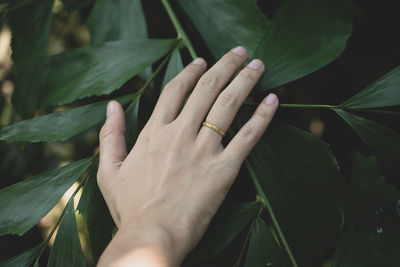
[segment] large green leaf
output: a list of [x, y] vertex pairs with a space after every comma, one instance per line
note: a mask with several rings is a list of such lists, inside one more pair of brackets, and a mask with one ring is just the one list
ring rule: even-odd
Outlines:
[[250, 52], [255, 51], [264, 34], [269, 24], [268, 18], [262, 12], [258, 7], [256, 0], [245, 1], [241, 0], [177, 0], [191, 19], [203, 37], [215, 57], [218, 58], [237, 45], [244, 45]]
[[326, 144], [306, 132], [282, 123], [274, 123], [268, 128], [267, 132], [250, 155], [246, 163], [259, 194], [271, 214], [274, 224], [286, 250], [293, 255], [299, 266], [320, 266], [336, 237], [336, 232], [339, 226], [340, 220], [339, 210], [346, 198], [346, 183], [340, 173], [334, 157]]
[[51, 210], [65, 192], [81, 175], [90, 165], [92, 158], [87, 158], [62, 167], [25, 180], [0, 190], [0, 203], [3, 203], [3, 206], [0, 210], [0, 235], [9, 234], [9, 233], [22, 235], [31, 228], [44, 216]]
[[226, 247], [244, 228], [256, 215], [260, 207], [257, 202], [248, 202], [244, 203], [239, 203], [230, 205], [222, 208], [222, 210], [216, 214], [203, 238], [190, 256], [195, 260], [205, 259], [214, 257]]
[[337, 250], [332, 263], [332, 267], [381, 267], [379, 266], [391, 267], [400, 266], [400, 193], [394, 187], [386, 185], [384, 177], [381, 175], [374, 157], [366, 158], [360, 154], [356, 154], [355, 168], [353, 169], [350, 182], [354, 193], [354, 200], [350, 206], [345, 209], [345, 221], [344, 228], [337, 246]]
[[96, 44], [108, 41], [127, 40], [131, 40], [147, 38], [147, 29], [146, 22], [142, 8], [141, 1], [139, 0], [97, 0], [91, 12], [87, 22], [91, 35], [91, 43]]
[[47, 54], [47, 47], [52, 17], [53, 0], [45, 0], [38, 3], [31, 3], [25, 4], [21, 7], [10, 12], [8, 16], [13, 35], [12, 42], [12, 52], [13, 66], [16, 77], [15, 84], [15, 88], [12, 97], [12, 101], [17, 111], [24, 117], [29, 117], [33, 115], [38, 103], [40, 95], [40, 85], [43, 72], [45, 59]]
[[98, 187], [97, 180], [98, 158], [96, 158], [95, 162], [90, 169], [88, 179], [84, 187], [84, 189], [78, 205], [78, 210], [85, 218], [89, 233], [89, 241], [93, 257], [96, 262], [112, 238], [112, 233], [115, 226], [106, 204]]
[[167, 39], [148, 39], [144, 40], [107, 42], [102, 44], [89, 46], [72, 50], [68, 52], [51, 57], [47, 63], [44, 84], [42, 85], [43, 93], [41, 100], [40, 107], [44, 107], [53, 104], [63, 104], [71, 102], [77, 99], [93, 95], [102, 95], [110, 93], [121, 86], [128, 80], [142, 71], [161, 57], [174, 47], [176, 41]]
[[270, 27], [264, 36], [253, 56], [255, 58], [260, 58], [266, 63], [266, 70], [265, 74], [260, 82], [260, 89], [264, 90], [284, 84], [302, 77], [319, 69], [339, 57], [345, 48], [347, 40], [352, 31], [352, 7], [348, 4], [346, 0], [306, 0], [302, 1], [292, 0], [284, 0], [274, 16], [273, 20]]
[[45, 243], [42, 243], [16, 256], [1, 262], [0, 261], [0, 266], [3, 267], [16, 267], [14, 266], [23, 267], [28, 267], [32, 266], [32, 263], [36, 260], [40, 253]]
[[176, 48], [172, 53], [169, 60], [165, 75], [164, 76], [162, 87], [162, 88], [170, 81], [181, 72], [184, 67], [183, 64], [179, 50], [179, 48]]
[[359, 109], [368, 108], [383, 107], [400, 105], [400, 65], [369, 86], [343, 103], [341, 106], [348, 109]]
[[390, 129], [380, 124], [347, 112], [342, 110], [337, 109], [336, 111], [351, 127], [361, 138], [376, 156], [379, 164], [383, 167], [384, 170], [393, 175], [399, 176], [400, 170], [400, 136]]
[[79, 238], [75, 214], [74, 205], [74, 200], [75, 199], [71, 198], [68, 203], [55, 239], [53, 246], [52, 246], [47, 267], [61, 267], [63, 266], [68, 267], [72, 266], [77, 267], [82, 267], [86, 266], [85, 259], [82, 250]]
[[[79, 107], [63, 111], [50, 114], [16, 123], [6, 127], [0, 131], [0, 140], [10, 140], [31, 142], [48, 141], [63, 141], [97, 124], [105, 118], [108, 100]], [[122, 105], [126, 104], [134, 95], [130, 94], [117, 99]]]
[[287, 257], [279, 246], [270, 229], [259, 216], [256, 220], [252, 229], [250, 239], [246, 256], [245, 267], [257, 267], [264, 266], [268, 267], [271, 266], [286, 267], [290, 266], [290, 262]]
[[283, 0], [275, 15], [269, 24], [256, 5], [256, 1], [224, 0], [193, 0], [189, 1], [179, 0], [182, 6], [188, 14], [216, 57], [219, 57], [234, 46], [243, 45], [248, 48], [250, 57], [263, 59], [266, 66], [266, 71], [261, 81], [260, 90], [264, 90], [284, 84], [302, 77], [324, 66], [339, 56], [345, 48], [346, 42], [352, 31], [352, 7], [344, 0], [306, 0], [302, 1], [288, 0]]

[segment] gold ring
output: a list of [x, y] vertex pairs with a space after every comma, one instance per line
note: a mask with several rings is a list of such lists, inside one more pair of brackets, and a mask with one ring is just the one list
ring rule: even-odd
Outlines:
[[207, 122], [203, 122], [203, 124], [202, 125], [207, 127], [215, 131], [223, 137], [225, 136], [225, 132], [219, 128], [215, 125]]

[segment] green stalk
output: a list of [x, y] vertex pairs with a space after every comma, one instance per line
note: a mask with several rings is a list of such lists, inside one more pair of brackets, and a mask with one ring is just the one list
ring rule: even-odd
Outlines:
[[[340, 107], [339, 106], [331, 105], [323, 105], [315, 104], [317, 105], [311, 104], [280, 104], [279, 106], [283, 108], [321, 108], [336, 109], [340, 109]], [[259, 105], [259, 103], [245, 103], [245, 105]]]
[[83, 185], [86, 180], [86, 176], [85, 179], [83, 179], [75, 190], [70, 198], [67, 203], [62, 212], [58, 218], [50, 233], [42, 245], [42, 247], [36, 259], [35, 265], [37, 264], [40, 258], [47, 246], [50, 240], [61, 221], [66, 211], [68, 205], [71, 200], [72, 202], [74, 198], [77, 193]]
[[183, 42], [183, 45], [187, 48], [192, 58], [194, 59], [198, 57], [192, 44], [190, 40], [186, 34], [175, 13], [170, 4], [168, 0], [161, 0], [162, 4], [163, 4], [174, 27], [177, 33], [178, 37], [179, 40], [180, 38]]
[[245, 240], [241, 249], [238, 259], [233, 267], [239, 267], [241, 262], [244, 255], [245, 248], [246, 248], [249, 241], [252, 230], [257, 219], [261, 214], [264, 209], [264, 206], [262, 205], [261, 204], [260, 208], [257, 213], [257, 217], [256, 215], [252, 220], [248, 233], [246, 235]]
[[266, 209], [270, 215], [279, 237], [282, 242], [291, 262], [294, 267], [298, 267], [298, 265], [291, 250], [279, 224], [274, 212], [270, 204], [266, 195], [265, 195], [259, 182], [255, 177], [255, 174], [253, 168], [252, 168], [248, 159], [245, 160], [245, 165], [247, 168], [250, 174], [252, 180], [256, 188], [257, 193], [262, 200], [261, 203], [263, 203]]
[[168, 55], [160, 64], [152, 74], [150, 77], [140, 89], [134, 94], [134, 98], [131, 102], [126, 110], [128, 111], [128, 110], [134, 106], [135, 101], [137, 98], [137, 97], [142, 95], [147, 88], [156, 77], [168, 61], [172, 53], [173, 49], [172, 49], [170, 53]]
[[287, 108], [323, 108], [336, 109], [340, 108], [338, 106], [330, 105], [323, 105], [305, 104], [280, 104], [280, 107]]

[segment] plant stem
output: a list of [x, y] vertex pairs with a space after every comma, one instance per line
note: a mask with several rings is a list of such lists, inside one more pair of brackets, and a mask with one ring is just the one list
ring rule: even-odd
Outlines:
[[36, 259], [36, 264], [39, 260], [39, 259], [43, 253], [47, 246], [50, 240], [61, 221], [67, 209], [68, 205], [74, 198], [77, 193], [83, 185], [86, 180], [86, 176], [85, 179], [83, 179], [75, 190], [65, 206], [62, 212], [58, 218], [50, 233], [47, 237], [45, 241], [42, 243], [42, 247]]
[[291, 262], [294, 267], [298, 267], [298, 265], [291, 250], [285, 237], [282, 231], [277, 219], [273, 210], [258, 180], [256, 179], [254, 171], [248, 159], [245, 160], [245, 165], [247, 168], [250, 174], [250, 176], [256, 188], [257, 193], [262, 200], [265, 200], [261, 202], [265, 205], [266, 209], [270, 215], [279, 237], [282, 242]]
[[134, 98], [133, 99], [126, 110], [128, 111], [129, 109], [133, 107], [136, 99], [143, 94], [146, 89], [156, 77], [168, 61], [171, 55], [171, 53], [169, 53], [169, 54], [160, 64], [152, 74], [142, 87], [134, 94]]
[[249, 241], [252, 230], [257, 219], [261, 214], [264, 209], [264, 208], [261, 204], [259, 211], [258, 209], [257, 215], [253, 218], [248, 232], [246, 235], [245, 240], [241, 249], [238, 259], [235, 264], [234, 267], [239, 267], [241, 262], [244, 255], [245, 248], [246, 248]]
[[305, 104], [280, 104], [280, 107], [289, 108], [326, 108], [333, 109], [337, 109], [340, 107], [333, 105], [323, 105]]
[[165, 8], [168, 14], [169, 18], [170, 18], [177, 33], [178, 37], [178, 39], [182, 40], [184, 45], [188, 50], [190, 54], [193, 59], [197, 58], [197, 55], [193, 46], [190, 40], [186, 34], [175, 13], [170, 4], [168, 0], [161, 0], [161, 1]]
[[[311, 104], [280, 104], [280, 107], [285, 108], [323, 108], [336, 109], [340, 109], [340, 107], [339, 106], [331, 105], [321, 105], [315, 104], [317, 105]], [[245, 105], [259, 105], [259, 103], [245, 103]]]

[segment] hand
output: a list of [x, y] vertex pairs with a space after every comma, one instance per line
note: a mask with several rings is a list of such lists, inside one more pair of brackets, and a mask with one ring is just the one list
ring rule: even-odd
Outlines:
[[[264, 64], [259, 60], [254, 60], [243, 69], [226, 88], [227, 83], [248, 58], [245, 48], [237, 47], [225, 55], [211, 68], [206, 72], [206, 62], [200, 58], [195, 60], [166, 85], [149, 120], [139, 136], [133, 149], [127, 154], [125, 140], [125, 119], [122, 107], [114, 100], [108, 104], [107, 119], [100, 133], [100, 163], [98, 175], [98, 183], [115, 222], [119, 229], [116, 235], [100, 259], [99, 266], [178, 266], [199, 241], [235, 179], [244, 160], [266, 130], [278, 106], [278, 99], [273, 93], [263, 100], [251, 118], [240, 130], [225, 148], [221, 145], [222, 136], [212, 129], [201, 125], [204, 120], [217, 126], [224, 131], [228, 130], [240, 106], [264, 72]], [[190, 94], [187, 102], [182, 109], [185, 98]]]

